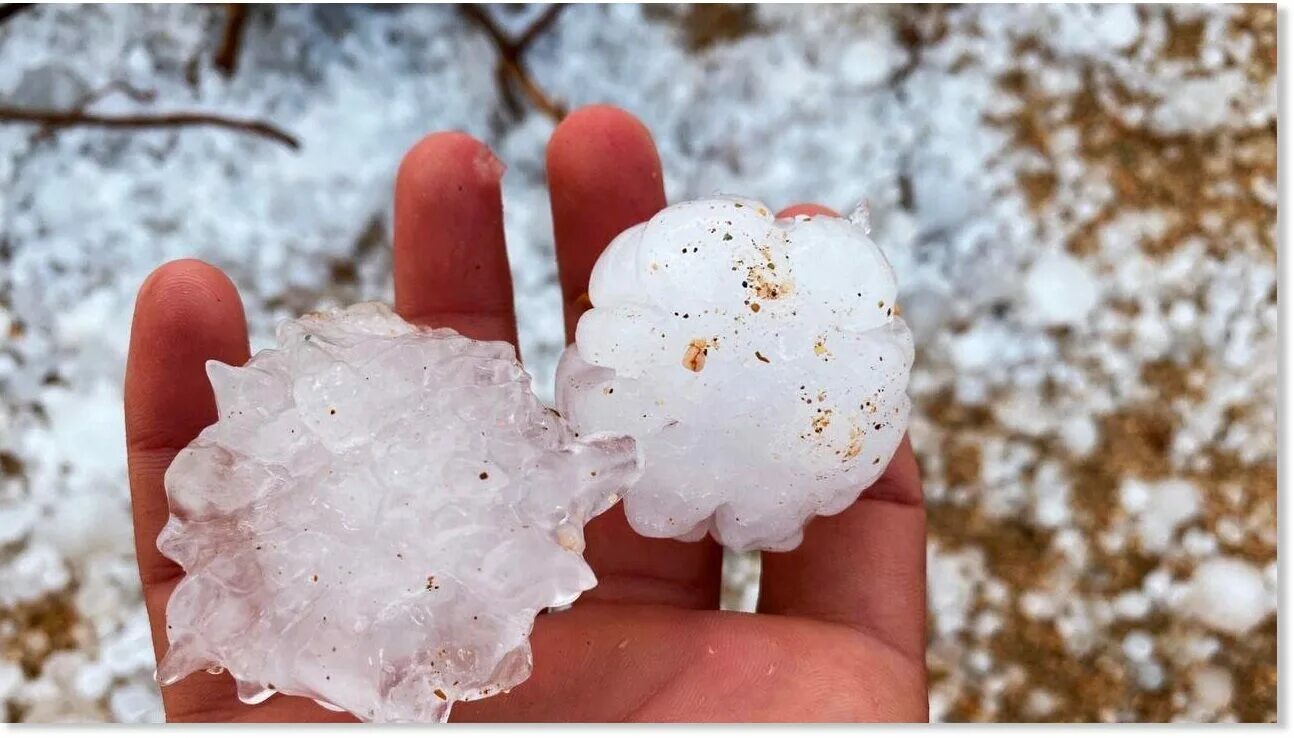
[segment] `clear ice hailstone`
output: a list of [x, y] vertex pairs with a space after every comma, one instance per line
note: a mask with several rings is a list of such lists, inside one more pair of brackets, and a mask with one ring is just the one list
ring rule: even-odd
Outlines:
[[556, 406], [577, 432], [619, 432], [636, 438], [645, 461], [643, 475], [625, 497], [626, 514], [633, 528], [643, 535], [696, 540], [708, 534], [733, 549], [790, 550], [798, 545], [808, 518], [842, 512], [882, 474], [906, 430], [910, 404], [905, 390], [914, 353], [911, 333], [896, 311], [896, 276], [882, 252], [867, 234], [866, 218], [811, 216], [777, 219], [760, 202], [736, 197], [680, 203], [617, 236], [597, 261], [589, 284], [590, 310], [579, 319], [575, 344], [566, 349], [558, 368]]
[[521, 683], [530, 672], [529, 634], [538, 610], [570, 603], [596, 582], [582, 555], [584, 523], [613, 504], [641, 470], [633, 440], [613, 435], [576, 437], [557, 414], [540, 404], [510, 344], [470, 340], [452, 331], [415, 328], [378, 303], [366, 303], [286, 321], [277, 329], [278, 348], [258, 352], [244, 368], [207, 364], [220, 418], [178, 455], [165, 476], [171, 516], [158, 540], [159, 549], [187, 572], [167, 604], [169, 651], [158, 669], [164, 685], [201, 669], [226, 670], [237, 679], [240, 698], [255, 703], [277, 692], [305, 696], [367, 720], [433, 721], [447, 719], [452, 702], [487, 697]]

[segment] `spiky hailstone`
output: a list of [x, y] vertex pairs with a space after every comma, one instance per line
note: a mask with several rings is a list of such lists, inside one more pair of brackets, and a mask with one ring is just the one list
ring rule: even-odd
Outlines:
[[864, 216], [850, 219], [820, 216], [776, 219], [762, 203], [746, 199], [722, 198], [676, 204], [615, 238], [594, 266], [588, 294], [593, 307], [579, 320], [575, 344], [564, 353], [558, 369], [557, 403], [566, 418], [582, 433], [614, 431], [636, 437], [645, 460], [643, 476], [625, 497], [626, 514], [641, 535], [696, 540], [708, 533], [735, 549], [789, 550], [800, 543], [805, 522], [812, 516], [839, 514], [885, 470], [906, 428], [910, 404], [905, 390], [914, 352], [911, 333], [896, 311], [896, 278], [882, 251], [869, 239]]
[[159, 667], [159, 680], [170, 684], [199, 669], [226, 669], [237, 679], [240, 697], [254, 703], [276, 692], [305, 696], [368, 720], [444, 721], [454, 701], [484, 698], [520, 683], [530, 672], [529, 634], [538, 610], [568, 604], [596, 583], [582, 556], [584, 523], [611, 505], [640, 471], [633, 440], [608, 436], [576, 438], [559, 417], [539, 402], [510, 345], [413, 327], [379, 304], [369, 303], [286, 321], [277, 330], [279, 348], [258, 352], [244, 368], [208, 364], [220, 418], [176, 457], [165, 478], [171, 516], [158, 540], [159, 549], [187, 571], [167, 605], [169, 651]]

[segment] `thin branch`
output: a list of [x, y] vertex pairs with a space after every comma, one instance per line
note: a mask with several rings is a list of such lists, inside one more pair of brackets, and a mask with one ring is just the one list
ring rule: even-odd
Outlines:
[[34, 3], [5, 3], [0, 5], [0, 24], [3, 24], [24, 11], [34, 8], [38, 4]]
[[564, 105], [548, 96], [533, 78], [519, 65], [514, 63], [508, 66], [515, 82], [521, 87], [523, 92], [535, 107], [555, 122], [559, 122], [566, 116], [567, 111]]
[[551, 26], [565, 6], [561, 4], [551, 5], [515, 39], [510, 38], [481, 6], [469, 3], [457, 6], [461, 13], [484, 30], [495, 47], [499, 57], [496, 72], [505, 103], [514, 115], [520, 115], [520, 107], [509, 85], [509, 80], [519, 88], [532, 105], [557, 123], [565, 117], [566, 111], [563, 105], [546, 94], [527, 69], [523, 60], [524, 52], [541, 34]]
[[229, 118], [212, 114], [186, 112], [155, 115], [138, 115], [108, 116], [80, 111], [65, 111], [26, 109], [0, 106], [0, 123], [13, 123], [37, 125], [48, 131], [72, 127], [94, 127], [114, 129], [136, 129], [207, 126], [224, 128], [238, 132], [265, 137], [294, 149], [300, 149], [299, 141], [293, 136], [267, 122]]
[[540, 16], [531, 23], [516, 40], [514, 45], [517, 55], [524, 54], [532, 43], [552, 25], [565, 8], [566, 4], [558, 3], [548, 5]]
[[222, 39], [213, 60], [214, 65], [227, 77], [231, 76], [236, 69], [244, 30], [247, 18], [247, 5], [238, 3], [230, 3], [225, 5], [227, 18]]
[[[82, 96], [68, 113], [82, 113], [89, 107], [114, 93], [120, 92], [136, 102], [141, 103], [151, 103], [156, 97], [156, 90], [137, 88], [125, 80], [114, 80], [97, 90], [92, 91]], [[33, 143], [46, 140], [53, 137], [56, 131], [51, 126], [41, 125], [33, 139]]]
[[501, 55], [510, 55], [515, 54], [515, 45], [495, 22], [488, 12], [478, 5], [469, 3], [458, 6], [460, 11], [471, 20], [479, 25], [489, 36]]

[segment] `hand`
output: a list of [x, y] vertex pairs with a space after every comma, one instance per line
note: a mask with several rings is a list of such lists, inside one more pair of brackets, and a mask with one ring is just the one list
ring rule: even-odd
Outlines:
[[[917, 467], [906, 439], [881, 481], [842, 515], [813, 520], [799, 549], [764, 556], [758, 614], [719, 612], [721, 549], [710, 540], [695, 543], [643, 538], [632, 532], [619, 506], [596, 519], [588, 526], [586, 556], [600, 582], [568, 611], [538, 616], [533, 635], [534, 675], [507, 694], [454, 706], [452, 719], [503, 721], [915, 721], [927, 719], [925, 644], [925, 516]], [[240, 295], [224, 273], [196, 260], [164, 264], [147, 279], [138, 294], [126, 377], [125, 406], [137, 554], [157, 657], [166, 651], [165, 606], [183, 570], [157, 552], [155, 540], [168, 515], [162, 476], [175, 455], [217, 417], [204, 366], [208, 358], [239, 366], [250, 356]], [[438, 133], [421, 141], [404, 157], [396, 182], [394, 265], [396, 311], [410, 321], [456, 329], [472, 338], [517, 341], [500, 190], [501, 168], [485, 146], [461, 133]], [[602, 248], [622, 229], [647, 219], [665, 205], [659, 158], [650, 135], [636, 119], [614, 108], [590, 106], [567, 117], [547, 146], [547, 168], [568, 340], [572, 340], [591, 269]], [[162, 690], [168, 720], [329, 721], [353, 719], [300, 697], [276, 696], [256, 707], [239, 702], [230, 676], [198, 673]], [[789, 208], [783, 214], [828, 211], [812, 205]]]

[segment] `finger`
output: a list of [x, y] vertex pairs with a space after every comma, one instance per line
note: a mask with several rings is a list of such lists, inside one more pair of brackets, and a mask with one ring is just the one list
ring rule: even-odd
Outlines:
[[885, 473], [859, 500], [839, 515], [812, 519], [800, 547], [788, 552], [763, 554], [758, 612], [771, 614], [792, 615], [844, 624], [863, 630], [917, 659], [925, 651], [926, 519], [918, 468], [906, 435]]
[[457, 703], [451, 714], [453, 721], [542, 722], [785, 722], [924, 721], [928, 715], [923, 662], [918, 665], [891, 649], [876, 648], [873, 642], [848, 629], [796, 618], [763, 618], [720, 612], [686, 612], [664, 607], [623, 607], [593, 604], [538, 618], [532, 637], [534, 674], [508, 693], [473, 702]]
[[836, 516], [816, 518], [808, 525], [803, 543], [791, 552], [763, 554], [759, 612], [813, 618], [852, 626], [871, 634], [916, 658], [925, 651], [925, 597], [926, 521], [918, 469], [906, 436], [884, 475], [855, 504]]
[[[216, 419], [215, 399], [204, 367], [209, 359], [241, 367], [249, 358], [249, 345], [243, 308], [236, 287], [219, 269], [196, 260], [179, 260], [160, 266], [142, 284], [136, 301], [124, 387], [127, 452], [137, 557], [156, 658], [160, 660], [168, 647], [165, 624], [167, 603], [184, 570], [159, 553], [156, 539], [169, 516], [163, 477], [175, 455]], [[352, 720], [351, 716], [326, 710], [307, 699], [278, 696], [254, 708], [239, 701], [232, 677], [199, 672], [161, 690], [168, 720], [226, 721], [251, 720], [259, 722]]]
[[138, 564], [145, 589], [171, 584], [183, 574], [179, 566], [157, 552], [156, 538], [169, 515], [163, 481], [164, 474], [175, 454], [216, 418], [214, 398], [204, 365], [210, 359], [241, 366], [249, 356], [247, 332], [242, 306], [236, 288], [220, 270], [197, 260], [180, 260], [162, 265], [145, 280], [138, 294], [132, 327], [124, 391], [128, 453]]
[[[884, 474], [856, 503], [839, 515], [815, 519], [808, 525], [803, 543], [793, 551], [763, 555], [759, 612], [804, 616], [850, 625], [873, 633], [903, 651], [915, 655], [924, 652], [926, 524], [919, 472], [906, 435]], [[778, 217], [801, 215], [835, 215], [833, 210], [812, 204], [799, 204], [783, 210]]]
[[394, 275], [396, 311], [407, 320], [434, 327], [448, 327], [475, 339], [517, 342], [511, 275], [505, 245], [500, 181], [505, 167], [484, 144], [463, 133], [443, 132], [427, 136], [405, 155], [396, 177], [394, 219]]
[[781, 218], [789, 218], [801, 215], [811, 216], [818, 215], [837, 216], [838, 214], [830, 208], [820, 205], [812, 203], [801, 203], [785, 208], [779, 212], [776, 217]]
[[567, 342], [574, 341], [576, 321], [589, 306], [587, 294], [590, 275], [594, 264], [608, 243], [626, 228], [649, 219], [666, 205], [660, 161], [650, 133], [635, 117], [611, 106], [589, 106], [573, 112], [560, 124], [550, 140], [547, 153], [547, 169], [560, 280], [564, 301]]
[[[559, 272], [564, 301], [568, 342], [573, 339], [576, 322], [587, 306], [588, 277], [597, 258], [612, 238], [628, 227], [647, 220], [665, 205], [660, 161], [649, 132], [631, 115], [610, 106], [591, 106], [572, 113], [557, 127], [547, 149], [547, 169]], [[659, 603], [698, 608], [718, 607], [721, 549], [711, 541], [689, 543], [640, 537], [630, 528], [621, 505], [590, 522], [586, 530], [586, 556], [601, 583], [581, 601], [605, 600]]]
[[[182, 568], [159, 553], [155, 542], [169, 515], [163, 478], [174, 456], [216, 418], [214, 399], [204, 366], [211, 359], [238, 366], [248, 360], [249, 348], [243, 309], [236, 288], [219, 269], [195, 260], [180, 260], [160, 266], [144, 281], [136, 300], [124, 389], [128, 458], [137, 558], [157, 659], [166, 652], [165, 609], [172, 590], [183, 574]], [[167, 713], [187, 711], [210, 687], [210, 678], [204, 686], [187, 679], [162, 691]]]

